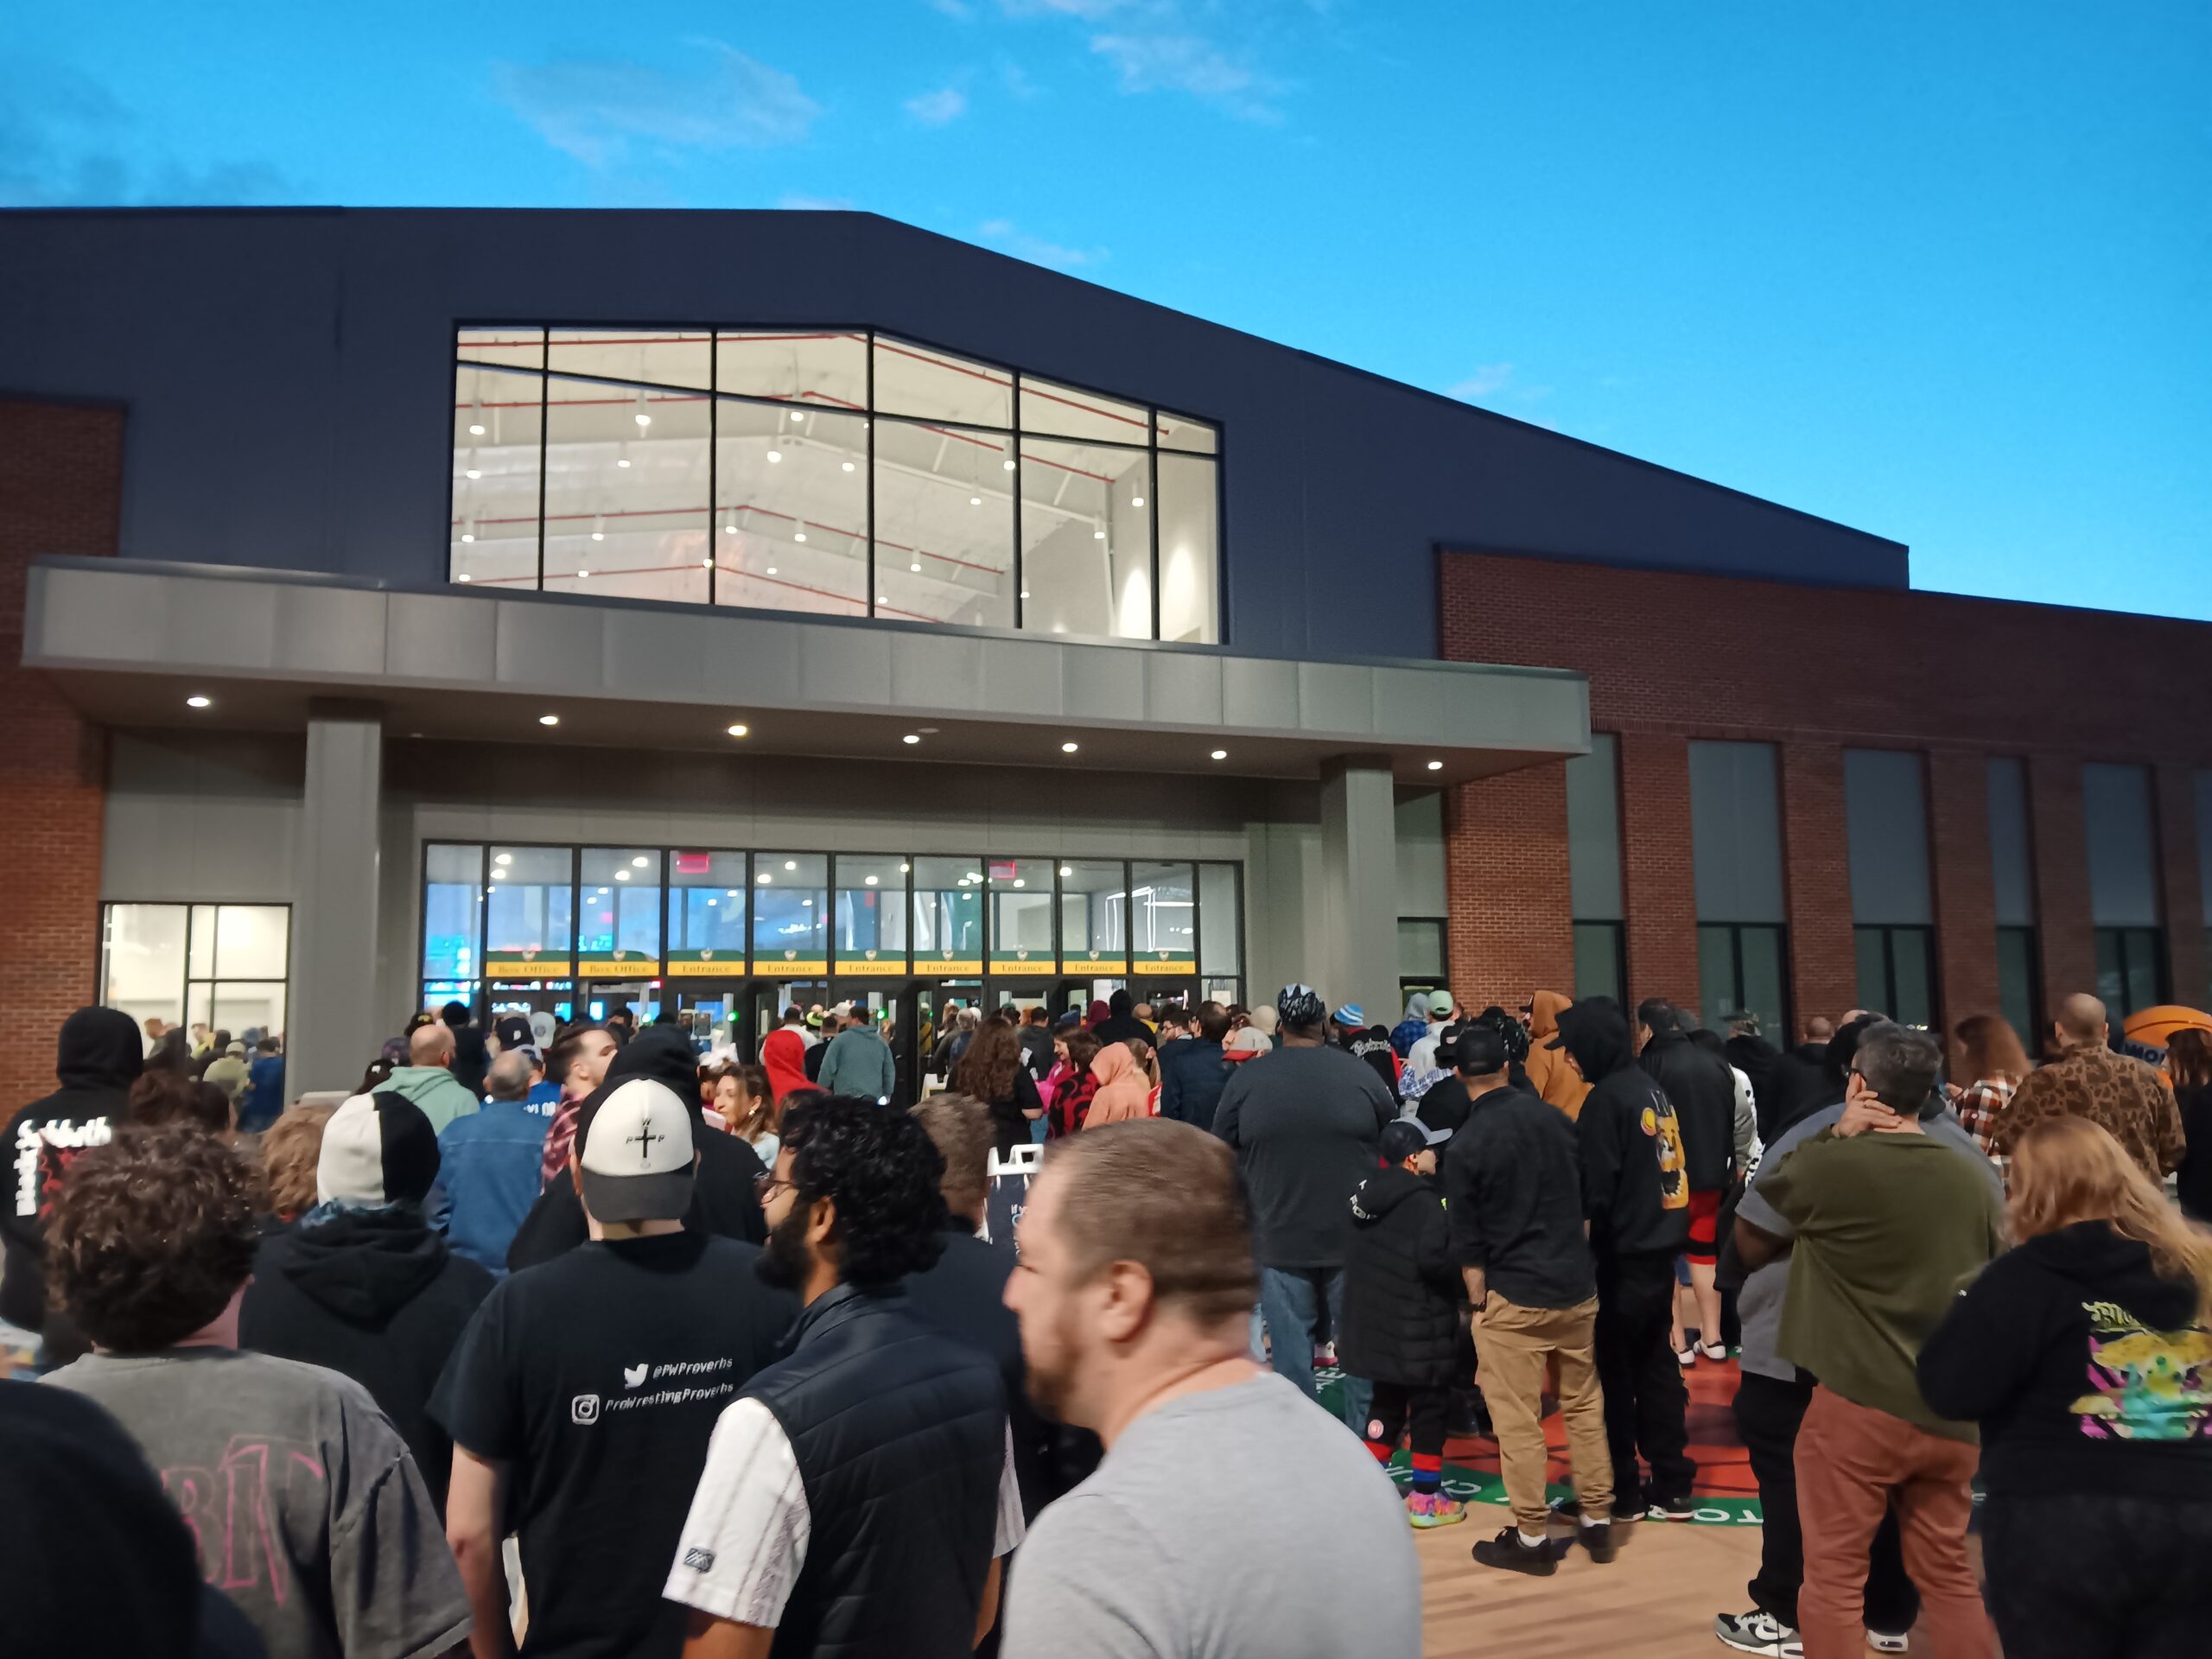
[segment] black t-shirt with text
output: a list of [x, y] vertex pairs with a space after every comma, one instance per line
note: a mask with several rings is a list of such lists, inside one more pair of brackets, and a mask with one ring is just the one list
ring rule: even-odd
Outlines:
[[531, 1618], [524, 1655], [565, 1659], [677, 1659], [682, 1646], [685, 1610], [660, 1597], [717, 1417], [740, 1388], [772, 1359], [798, 1310], [796, 1297], [762, 1284], [754, 1272], [759, 1249], [733, 1240], [690, 1233], [588, 1243], [502, 1281], [474, 1319], [439, 1382], [429, 1408], [461, 1448], [511, 1466], [508, 1524], [518, 1535]]

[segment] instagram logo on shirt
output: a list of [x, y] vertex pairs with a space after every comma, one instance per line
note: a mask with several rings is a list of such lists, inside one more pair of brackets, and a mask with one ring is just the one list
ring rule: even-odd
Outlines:
[[571, 1408], [572, 1422], [578, 1425], [589, 1425], [596, 1422], [600, 1413], [601, 1397], [596, 1395], [587, 1394], [575, 1396], [572, 1399]]

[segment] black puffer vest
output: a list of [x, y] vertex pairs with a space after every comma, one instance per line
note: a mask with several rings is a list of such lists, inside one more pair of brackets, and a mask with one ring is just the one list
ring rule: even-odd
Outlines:
[[1350, 1199], [1355, 1230], [1346, 1252], [1343, 1313], [1337, 1352], [1345, 1370], [1354, 1376], [1407, 1387], [1439, 1387], [1456, 1379], [1457, 1310], [1462, 1282], [1451, 1256], [1444, 1204], [1433, 1183], [1401, 1167], [1381, 1169], [1364, 1181]]
[[805, 1488], [811, 1539], [771, 1650], [775, 1656], [899, 1654], [918, 1659], [963, 1659], [973, 1651], [976, 1621], [992, 1554], [1007, 1427], [1001, 1384], [991, 1361], [944, 1334], [913, 1312], [903, 1290], [874, 1295], [842, 1286], [810, 1304], [792, 1330], [787, 1356], [760, 1372], [741, 1392], [766, 1404], [791, 1442]]

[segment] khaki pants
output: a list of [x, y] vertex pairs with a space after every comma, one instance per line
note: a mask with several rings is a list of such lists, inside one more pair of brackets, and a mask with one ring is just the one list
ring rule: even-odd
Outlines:
[[1585, 1515], [1593, 1520], [1610, 1520], [1614, 1478], [1606, 1441], [1603, 1398], [1592, 1351], [1598, 1303], [1595, 1297], [1567, 1309], [1524, 1308], [1491, 1291], [1473, 1327], [1479, 1384], [1492, 1420], [1506, 1491], [1519, 1529], [1531, 1536], [1543, 1533], [1548, 1514], [1546, 1498], [1547, 1452], [1540, 1414], [1548, 1362], [1556, 1357], [1560, 1401], [1576, 1495]]

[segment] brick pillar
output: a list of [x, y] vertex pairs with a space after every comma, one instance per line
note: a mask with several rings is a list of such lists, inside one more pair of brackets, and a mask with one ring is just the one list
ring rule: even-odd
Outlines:
[[1780, 745], [1780, 787], [1792, 1009], [1798, 1022], [1815, 1014], [1836, 1020], [1859, 1002], [1842, 756], [1838, 745], [1788, 742]]
[[1977, 753], [1939, 749], [1928, 754], [1927, 771], [1937, 975], [1942, 1017], [1948, 1029], [1971, 1014], [1999, 1013], [1994, 893], [1987, 808], [1987, 760]]
[[2066, 995], [2095, 990], [2095, 962], [2080, 762], [2077, 757], [2031, 756], [2027, 764], [2031, 836], [2044, 1007], [2053, 1010]]
[[1574, 991], [1565, 766], [1553, 762], [1459, 786], [1446, 795], [1447, 894], [1449, 905], [1449, 988], [1477, 1010], [1492, 1002], [1516, 1009], [1537, 988]]
[[117, 551], [121, 506], [124, 416], [120, 410], [0, 400], [0, 708], [6, 710], [8, 739], [0, 751], [0, 869], [36, 876], [10, 881], [7, 905], [0, 909], [0, 1001], [23, 1039], [0, 1048], [0, 1102], [17, 1103], [54, 1089], [54, 1035], [67, 1014], [91, 1001], [95, 993], [105, 795], [105, 744], [101, 729], [80, 719], [44, 677], [22, 668], [26, 575], [30, 562], [42, 555], [111, 556]]
[[1623, 874], [1629, 1007], [1650, 997], [1662, 997], [1685, 1007], [1700, 1007], [1688, 739], [1672, 734], [1623, 733], [1619, 739]]
[[2189, 767], [2161, 765], [2155, 769], [2154, 779], [2164, 925], [2169, 953], [2170, 994], [2173, 1001], [2189, 1007], [2203, 1007], [2208, 995], [2205, 918], [2199, 861], [2194, 772]]

